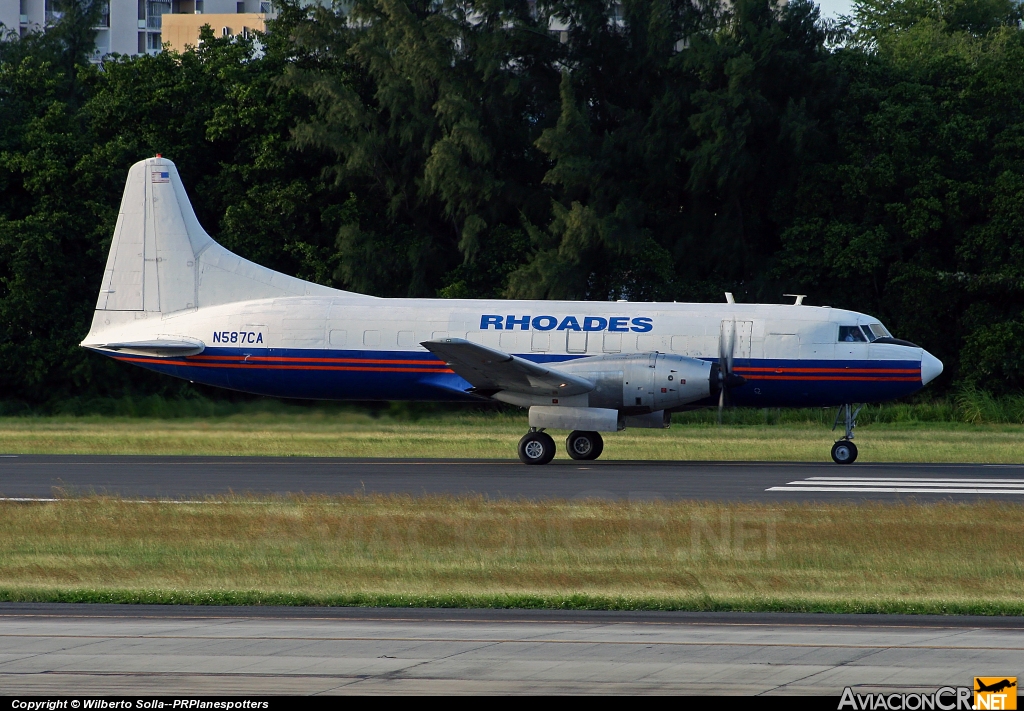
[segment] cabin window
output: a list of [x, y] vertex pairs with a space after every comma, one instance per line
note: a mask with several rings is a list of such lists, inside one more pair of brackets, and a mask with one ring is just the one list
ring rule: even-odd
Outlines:
[[336, 347], [345, 347], [347, 340], [347, 330], [340, 330], [332, 329], [329, 334], [329, 341], [331, 346]]
[[415, 335], [413, 331], [399, 331], [397, 335], [397, 342], [399, 347], [411, 347], [415, 345]]
[[839, 326], [839, 342], [866, 342], [867, 340], [859, 326]]
[[381, 332], [378, 330], [365, 330], [363, 336], [363, 346], [376, 347], [380, 346], [381, 340]]
[[502, 332], [492, 331], [482, 331], [472, 332], [468, 334], [468, 340], [475, 343], [488, 347], [496, 349], [500, 347], [499, 341], [499, 337]]
[[566, 349], [568, 353], [587, 353], [587, 348], [588, 332], [571, 331], [566, 331]]

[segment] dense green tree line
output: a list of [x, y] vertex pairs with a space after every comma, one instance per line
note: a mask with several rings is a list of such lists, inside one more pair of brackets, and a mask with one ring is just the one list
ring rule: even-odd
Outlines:
[[[48, 32], [0, 43], [0, 397], [36, 401], [72, 396], [172, 391], [181, 385], [113, 364], [76, 348], [88, 327], [128, 166], [158, 151], [177, 162], [203, 225], [225, 246], [257, 262], [321, 283], [383, 296], [508, 297], [718, 301], [727, 289], [746, 301], [783, 301], [782, 293], [807, 293], [809, 302], [866, 311], [882, 318], [896, 335], [919, 342], [947, 362], [946, 386], [959, 382], [999, 391], [1024, 387], [1024, 177], [1024, 33], [1019, 5], [1009, 0], [860, 0], [846, 24], [824, 23], [811, 2], [656, 0], [537, 0], [353, 0], [342, 12], [285, 4], [265, 36], [232, 40], [206, 35], [197, 50], [88, 63], [94, 9], [89, 0], [68, 0], [63, 20]], [[566, 31], [550, 32], [553, 16]]]

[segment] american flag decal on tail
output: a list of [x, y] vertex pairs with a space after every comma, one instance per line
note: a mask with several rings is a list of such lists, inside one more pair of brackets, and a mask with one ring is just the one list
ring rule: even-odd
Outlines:
[[152, 171], [151, 176], [152, 176], [151, 181], [153, 183], [169, 183], [169, 172], [163, 171]]

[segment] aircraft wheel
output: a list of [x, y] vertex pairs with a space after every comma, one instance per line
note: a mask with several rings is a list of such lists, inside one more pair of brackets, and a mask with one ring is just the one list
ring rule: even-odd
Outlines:
[[854, 443], [846, 440], [839, 440], [832, 446], [831, 455], [834, 462], [838, 464], [848, 464], [852, 463], [857, 459], [858, 451]]
[[520, 460], [525, 464], [536, 465], [549, 463], [553, 458], [557, 448], [554, 441], [548, 434], [542, 432], [530, 432], [519, 441], [518, 451]]
[[566, 448], [570, 457], [575, 460], [595, 460], [600, 456], [603, 450], [603, 439], [598, 432], [588, 431], [572, 431], [566, 439]]

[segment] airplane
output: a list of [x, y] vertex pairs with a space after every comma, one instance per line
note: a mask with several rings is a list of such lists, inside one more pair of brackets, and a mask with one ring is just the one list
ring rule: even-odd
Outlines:
[[379, 298], [335, 289], [287, 276], [245, 260], [216, 243], [199, 224], [173, 161], [159, 155], [137, 162], [129, 171], [91, 327], [81, 346], [117, 360], [190, 381], [268, 396], [300, 399], [501, 402], [529, 409], [529, 428], [517, 450], [523, 464], [547, 464], [556, 454], [556, 444], [546, 430], [567, 430], [566, 451], [573, 460], [594, 460], [603, 453], [603, 434], [630, 428], [666, 428], [672, 412], [701, 407], [736, 405], [761, 408], [837, 407], [846, 432], [831, 448], [834, 462], [848, 465], [858, 457], [853, 434], [858, 412], [850, 404], [892, 400], [917, 391], [942, 373], [943, 363], [919, 346], [893, 337], [876, 318], [857, 312], [802, 304], [742, 304], [726, 294], [726, 303]]
[[1008, 679], [1003, 679], [990, 685], [987, 685], [980, 681], [980, 679], [976, 679], [976, 684], [978, 688], [975, 691], [989, 692], [998, 693], [1006, 689], [1012, 688], [1016, 686], [1016, 681], [1012, 682]]

